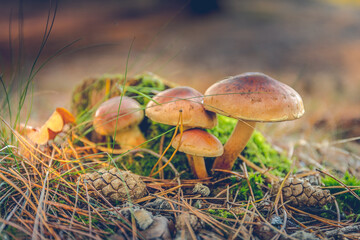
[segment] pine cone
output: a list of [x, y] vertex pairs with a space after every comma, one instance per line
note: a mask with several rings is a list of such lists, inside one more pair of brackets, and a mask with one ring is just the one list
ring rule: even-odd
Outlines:
[[[335, 197], [331, 196], [329, 191], [321, 189], [320, 187], [311, 185], [308, 180], [304, 180], [296, 178], [288, 178], [285, 182], [283, 188], [282, 187], [283, 199], [285, 201], [289, 201], [290, 205], [302, 207], [303, 206], [313, 207], [316, 206], [324, 206], [325, 204], [333, 202], [334, 198]], [[280, 186], [282, 182], [278, 182], [273, 186], [272, 193], [276, 195], [278, 193]]]
[[[100, 169], [98, 172], [88, 173], [82, 176], [82, 179], [87, 181], [88, 184], [90, 184], [106, 198], [112, 202], [119, 201], [123, 202], [129, 200], [128, 195], [132, 201], [133, 200], [139, 199], [145, 196], [147, 192], [145, 183], [141, 180], [139, 176], [128, 171], [121, 171], [114, 168], [110, 170]], [[88, 189], [90, 194], [93, 196], [97, 195], [95, 191], [90, 187]]]

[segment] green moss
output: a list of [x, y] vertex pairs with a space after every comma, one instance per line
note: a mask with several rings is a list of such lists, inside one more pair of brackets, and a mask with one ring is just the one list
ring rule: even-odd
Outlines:
[[222, 209], [209, 209], [208, 212], [212, 215], [224, 218], [228, 218], [233, 219], [235, 218], [233, 214], [230, 212], [226, 210]]
[[132, 97], [138, 101], [144, 108], [150, 100], [156, 93], [164, 90], [167, 88], [160, 78], [157, 76], [150, 73], [146, 73], [139, 75], [135, 76], [135, 79], [139, 81], [136, 85], [127, 87], [126, 95]]
[[[259, 173], [255, 172], [249, 172], [248, 174], [251, 187], [254, 194], [255, 200], [261, 199], [264, 195], [264, 193], [261, 186], [264, 184], [264, 179]], [[240, 200], [247, 201], [251, 195], [248, 183], [245, 179], [243, 179], [240, 184], [235, 187], [232, 188], [230, 192], [232, 196], [233, 195], [239, 190], [237, 199]], [[237, 183], [240, 181], [235, 177], [231, 179], [233, 184]]]
[[[353, 214], [352, 216], [356, 218], [358, 218], [358, 217], [360, 213], [360, 201], [350, 193], [345, 193], [336, 196], [336, 199], [339, 205], [341, 211], [346, 213], [349, 214]], [[343, 178], [339, 179], [348, 186], [356, 186], [360, 187], [360, 180], [346, 172]], [[341, 186], [337, 181], [330, 177], [326, 176], [322, 180], [326, 187], [333, 186]], [[347, 189], [341, 188], [338, 188], [334, 189], [329, 189], [332, 194], [346, 190]], [[360, 190], [356, 190], [354, 191], [359, 197], [360, 195]]]
[[237, 120], [235, 119], [220, 115], [218, 115], [218, 125], [212, 129], [207, 131], [209, 132], [215, 136], [220, 140], [222, 144], [225, 144], [230, 136], [237, 122]]

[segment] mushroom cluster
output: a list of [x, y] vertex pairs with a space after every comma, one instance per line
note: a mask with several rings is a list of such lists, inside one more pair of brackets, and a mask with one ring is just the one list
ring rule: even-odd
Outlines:
[[[216, 157], [212, 169], [220, 169], [231, 170], [238, 156], [244, 148], [252, 134], [257, 122], [275, 122], [293, 120], [301, 117], [304, 113], [304, 107], [300, 95], [292, 88], [262, 73], [245, 73], [215, 83], [206, 90], [205, 95], [190, 87], [174, 87], [158, 93], [146, 106], [145, 115], [150, 119], [155, 122], [174, 126], [178, 124], [180, 111], [182, 114], [182, 123], [185, 131], [174, 138], [172, 146], [182, 152], [188, 154], [189, 164], [194, 174], [199, 178], [209, 177], [205, 166], [204, 157]], [[127, 96], [113, 98], [101, 104], [96, 112], [94, 120], [94, 130], [101, 135], [115, 135], [115, 141], [123, 148], [135, 148], [146, 141], [138, 126], [144, 116], [139, 103]], [[201, 129], [211, 129], [217, 125], [217, 119], [216, 114], [224, 115], [238, 120], [237, 125], [224, 147], [216, 137]]]

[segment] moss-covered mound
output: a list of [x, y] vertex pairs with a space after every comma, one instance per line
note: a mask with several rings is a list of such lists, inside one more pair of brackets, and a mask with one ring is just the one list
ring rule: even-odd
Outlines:
[[[152, 74], [146, 73], [135, 77], [125, 81], [123, 75], [105, 75], [98, 79], [88, 79], [75, 89], [72, 100], [72, 110], [77, 115], [78, 133], [86, 136], [94, 140], [104, 144], [105, 138], [94, 138], [91, 124], [93, 115], [98, 105], [110, 97], [118, 95], [125, 91], [125, 95], [136, 99], [144, 109], [152, 96], [161, 91], [174, 86], [173, 84], [166, 82], [157, 76]], [[251, 161], [262, 167], [271, 168], [274, 175], [283, 176], [290, 170], [290, 161], [282, 154], [273, 149], [260, 132], [255, 131], [242, 154]], [[156, 123], [145, 117], [139, 127], [148, 141], [143, 147], [151, 150], [158, 153], [160, 149], [160, 138], [164, 135], [164, 140], [162, 149], [165, 149], [170, 143], [175, 127]], [[123, 164], [127, 169], [137, 174], [144, 175], [149, 175], [152, 168], [158, 159], [152, 155], [146, 154], [143, 156], [124, 157], [119, 159], [119, 165]], [[219, 124], [214, 128], [208, 131], [218, 137], [222, 143], [226, 142], [235, 126], [236, 120], [219, 115], [218, 120]], [[194, 178], [189, 168], [187, 159], [185, 154], [178, 152], [173, 159], [172, 163], [181, 174], [181, 178]], [[167, 166], [164, 171], [165, 178], [174, 177], [172, 170]], [[212, 165], [213, 159], [205, 159], [209, 171]], [[170, 158], [174, 150], [171, 146], [165, 156]], [[240, 159], [235, 163], [234, 170], [240, 170]], [[252, 174], [250, 168], [249, 170], [251, 175], [254, 179], [259, 177]], [[111, 142], [108, 146], [113, 146]]]

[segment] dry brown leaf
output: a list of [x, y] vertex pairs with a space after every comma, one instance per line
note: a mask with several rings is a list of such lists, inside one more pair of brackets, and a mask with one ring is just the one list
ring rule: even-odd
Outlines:
[[63, 108], [57, 108], [56, 110], [39, 130], [29, 134], [29, 138], [34, 142], [40, 145], [45, 144], [50, 140], [54, 139], [58, 133], [60, 133], [65, 125], [68, 123], [75, 123], [75, 119], [73, 115], [65, 109]]

